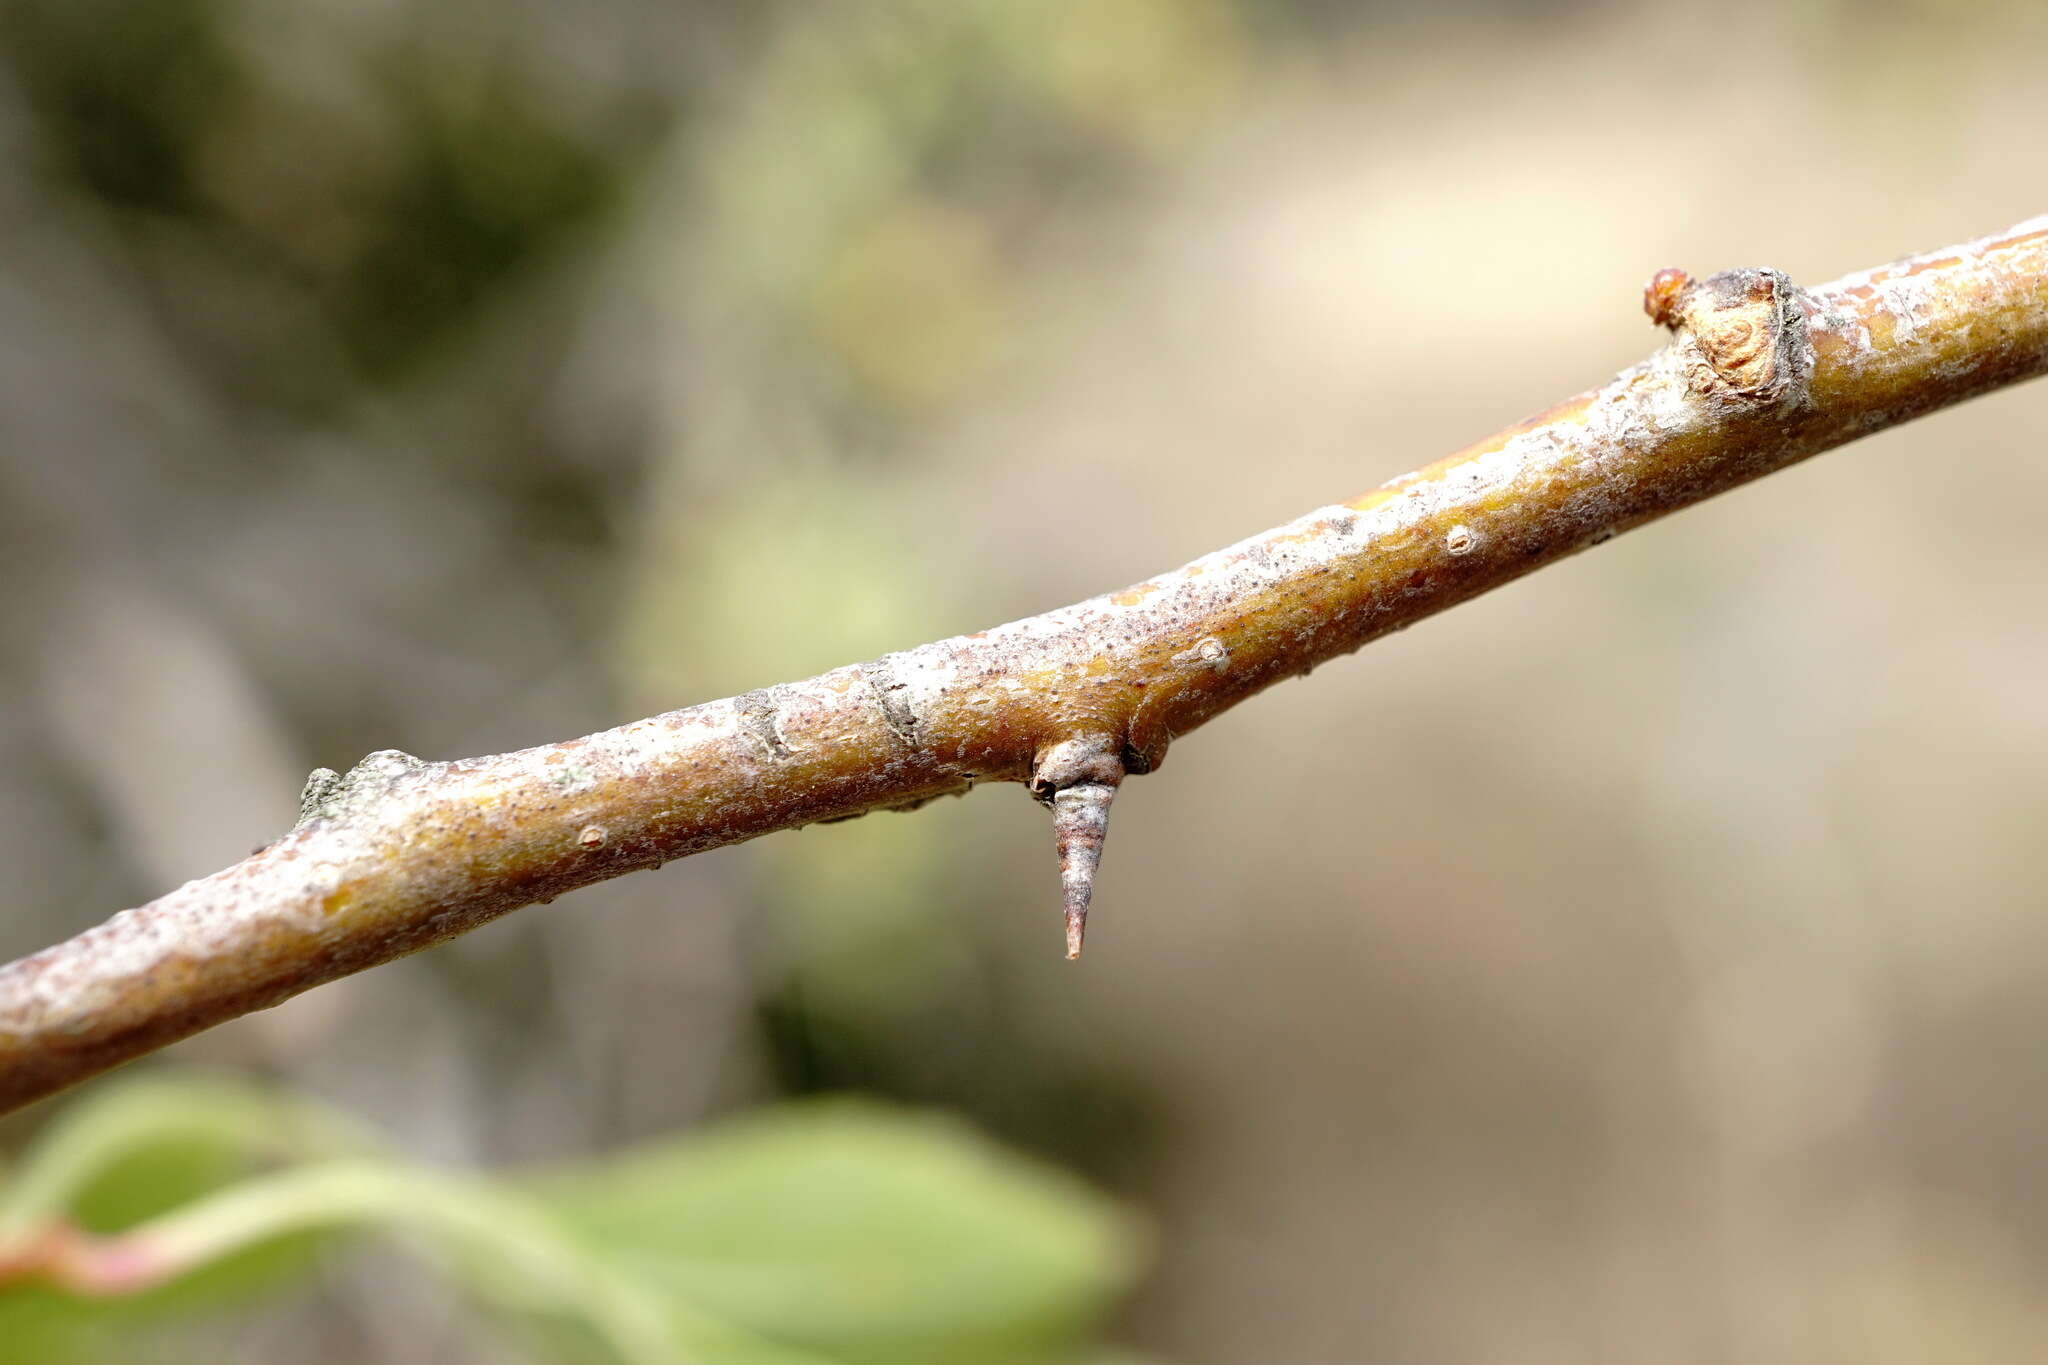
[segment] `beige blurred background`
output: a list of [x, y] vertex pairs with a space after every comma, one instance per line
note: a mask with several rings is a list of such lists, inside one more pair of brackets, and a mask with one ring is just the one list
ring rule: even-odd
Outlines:
[[[2048, 22], [2041, 7], [1911, 0], [1699, 7], [1138, 0], [862, 0], [844, 4], [4, 0], [0, 42], [0, 958], [27, 952], [242, 855], [289, 825], [304, 772], [389, 746], [440, 759], [543, 742], [1033, 612], [1135, 579], [1398, 474], [1603, 378], [1656, 344], [1637, 292], [1654, 269], [1773, 265], [1811, 283], [2048, 212]], [[1571, 561], [1270, 693], [1189, 738], [1119, 801], [1085, 962], [1062, 963], [1047, 821], [1018, 789], [771, 838], [585, 892], [189, 1042], [172, 1057], [266, 1074], [363, 1114], [422, 1157], [494, 1164], [599, 1152], [782, 1094], [859, 1089], [954, 1110], [1125, 1195], [1153, 1220], [1157, 1260], [1119, 1335], [1170, 1362], [2002, 1362], [2048, 1358], [2048, 548], [2048, 390], [2034, 385], [1880, 436]], [[237, 1337], [250, 1359], [449, 1358], [436, 1291], [372, 1257]]]

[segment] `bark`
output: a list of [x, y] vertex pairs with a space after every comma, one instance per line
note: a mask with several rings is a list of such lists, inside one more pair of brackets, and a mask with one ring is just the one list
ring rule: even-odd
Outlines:
[[1671, 341], [1610, 381], [1425, 469], [1129, 588], [1042, 615], [561, 743], [487, 757], [430, 763], [387, 749], [342, 775], [319, 769], [308, 783], [296, 827], [248, 859], [0, 970], [0, 1112], [210, 1026], [461, 933], [516, 908], [604, 879], [777, 830], [920, 803], [991, 781], [1023, 781], [1053, 812], [1063, 870], [1069, 953], [1078, 955], [1092, 878], [1116, 784], [1159, 767], [1174, 739], [1259, 690], [1624, 530], [1873, 431], [2048, 370], [2048, 217], [2004, 233], [1802, 290], [1774, 270], [1735, 270], [1696, 282], [1671, 269], [1652, 278], [1643, 303]]

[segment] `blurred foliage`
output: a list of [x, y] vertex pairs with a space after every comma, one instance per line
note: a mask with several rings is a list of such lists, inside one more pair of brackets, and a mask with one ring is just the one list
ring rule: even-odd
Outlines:
[[[284, 1098], [212, 1081], [149, 1080], [102, 1090], [53, 1127], [0, 1192], [0, 1265], [10, 1242], [57, 1223], [136, 1237], [137, 1245], [204, 1244], [208, 1256], [195, 1272], [143, 1293], [92, 1300], [22, 1282], [0, 1285], [0, 1362], [158, 1358], [138, 1337], [184, 1317], [243, 1306], [306, 1275], [337, 1228], [365, 1226], [403, 1232], [499, 1311], [520, 1316], [547, 1354], [742, 1365], [837, 1361], [940, 1365], [1072, 1365], [1091, 1358], [1086, 1340], [1140, 1263], [1131, 1217], [1071, 1180], [997, 1148], [956, 1123], [868, 1104], [816, 1103], [769, 1108], [690, 1138], [539, 1175], [474, 1176], [414, 1167], [380, 1156], [343, 1121]], [[285, 1163], [270, 1175], [247, 1175], [257, 1155]]]
[[139, 268], [167, 292], [203, 286], [213, 299], [165, 300], [165, 316], [217, 380], [253, 400], [330, 404], [353, 398], [358, 387], [406, 378], [476, 326], [504, 291], [603, 216], [662, 127], [657, 110], [627, 93], [566, 99], [534, 58], [508, 46], [425, 41], [419, 27], [365, 25], [317, 8], [263, 17], [216, 0], [12, 0], [0, 9], [0, 46], [41, 122], [47, 167], [119, 216]]
[[[174, 1080], [147, 1078], [97, 1087], [50, 1124], [14, 1170], [0, 1172], [0, 1264], [8, 1244], [54, 1225], [69, 1225], [101, 1236], [163, 1216], [232, 1184], [256, 1159], [287, 1160], [372, 1150], [372, 1138], [339, 1115], [230, 1081], [197, 1076]], [[167, 1321], [247, 1306], [302, 1279], [313, 1265], [314, 1239], [303, 1235], [235, 1250], [173, 1282], [120, 1298], [86, 1299], [26, 1281], [0, 1282], [0, 1362], [56, 1362], [159, 1358], [136, 1349]]]
[[909, 1117], [871, 1104], [823, 1102], [759, 1111], [691, 1141], [663, 1145], [539, 1188], [546, 1202], [608, 1261], [660, 1288], [662, 1294], [773, 1337], [852, 1359], [903, 1362], [1017, 1359], [1079, 1335], [1128, 1281], [1136, 1261], [1129, 1229], [1096, 1195], [993, 1149], [956, 1123]]
[[[1472, 0], [588, 0], [0, 0], [0, 858], [13, 870], [8, 956], [233, 859], [287, 825], [304, 771], [391, 745], [443, 758], [543, 741], [1041, 609], [1409, 467], [1641, 354], [1633, 290], [1650, 268], [1767, 260], [1815, 277], [2036, 214], [2043, 10], [1927, 0], [1682, 9]], [[1117, 1328], [1197, 1360], [2039, 1359], [2043, 1213], [2028, 1043], [2042, 1028], [2038, 600], [2032, 412], [2015, 394], [1905, 430], [1488, 600], [1230, 717], [1125, 800], [1100, 961], [1060, 970], [1042, 820], [1014, 790], [764, 841], [602, 887], [193, 1040], [187, 1051], [374, 1114], [388, 1145], [254, 1091], [110, 1088], [41, 1135], [14, 1188], [103, 1230], [285, 1204], [391, 1230], [426, 1258], [332, 1255], [340, 1233], [302, 1225], [153, 1294], [91, 1305], [24, 1289], [0, 1309], [0, 1359], [498, 1360], [510, 1349], [599, 1360], [688, 1340], [711, 1360], [1088, 1360], [1085, 1329], [1130, 1283], [1127, 1220], [939, 1120], [782, 1101], [855, 1089], [937, 1109], [1148, 1200], [1163, 1224], [1160, 1270]], [[1770, 167], [1814, 212], [1770, 213], [1712, 166], [1715, 146]], [[611, 1163], [526, 1175], [538, 1163], [652, 1141]], [[763, 1123], [683, 1137], [715, 1114], [760, 1105]]]

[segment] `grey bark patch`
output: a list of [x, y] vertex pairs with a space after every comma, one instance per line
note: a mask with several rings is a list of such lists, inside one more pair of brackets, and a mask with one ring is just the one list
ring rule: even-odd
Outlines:
[[330, 807], [344, 780], [341, 774], [330, 768], [321, 767], [313, 770], [309, 775], [301, 792], [299, 824], [332, 814]]
[[320, 819], [343, 819], [366, 796], [382, 796], [400, 782], [435, 765], [399, 750], [389, 749], [373, 752], [362, 759], [344, 775], [327, 768], [314, 769], [301, 792], [299, 824]]
[[774, 689], [746, 693], [736, 698], [734, 703], [750, 734], [772, 759], [779, 761], [789, 759], [792, 751], [780, 732], [778, 721], [779, 707], [773, 698]]
[[888, 728], [906, 748], [914, 751], [920, 747], [918, 721], [908, 699], [906, 686], [895, 678], [892, 666], [885, 657], [858, 665], [859, 675], [867, 685]]

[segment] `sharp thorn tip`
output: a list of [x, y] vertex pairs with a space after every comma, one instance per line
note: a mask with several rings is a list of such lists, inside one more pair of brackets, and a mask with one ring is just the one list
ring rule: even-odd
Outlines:
[[1081, 957], [1087, 914], [1106, 831], [1108, 810], [1116, 788], [1103, 783], [1083, 783], [1055, 792], [1053, 801], [1055, 840], [1060, 863], [1066, 925], [1066, 956], [1069, 961]]

